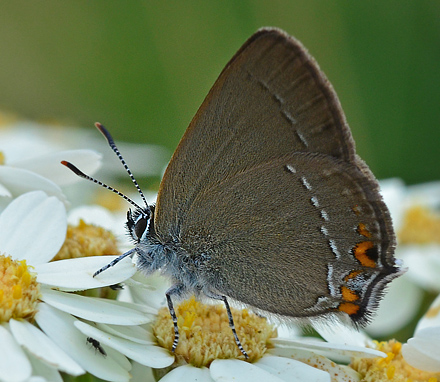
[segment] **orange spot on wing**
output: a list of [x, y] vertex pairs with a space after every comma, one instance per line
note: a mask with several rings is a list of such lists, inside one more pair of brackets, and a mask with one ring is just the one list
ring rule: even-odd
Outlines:
[[351, 302], [355, 301], [359, 299], [359, 297], [356, 292], [348, 288], [349, 287], [342, 286], [341, 289], [342, 299], [346, 301]]
[[338, 310], [339, 310], [348, 314], [348, 315], [352, 315], [357, 314], [360, 308], [358, 305], [348, 302], [344, 302], [339, 305]]
[[369, 232], [365, 225], [366, 224], [360, 223], [358, 226], [357, 231], [359, 234], [364, 236], [368, 238], [371, 238], [372, 235], [371, 232]]
[[360, 262], [362, 266], [373, 268], [376, 266], [376, 262], [370, 258], [368, 254], [368, 250], [372, 249], [374, 247], [374, 243], [370, 241], [363, 241], [365, 242], [358, 243], [354, 248], [354, 255], [356, 259]]

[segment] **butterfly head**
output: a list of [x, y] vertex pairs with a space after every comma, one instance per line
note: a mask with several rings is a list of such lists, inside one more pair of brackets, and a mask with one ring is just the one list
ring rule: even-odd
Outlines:
[[127, 216], [126, 227], [129, 235], [135, 243], [139, 243], [145, 238], [147, 234], [150, 221], [152, 217], [152, 212], [150, 207], [146, 207], [142, 208], [136, 208], [133, 212], [131, 208], [127, 212]]

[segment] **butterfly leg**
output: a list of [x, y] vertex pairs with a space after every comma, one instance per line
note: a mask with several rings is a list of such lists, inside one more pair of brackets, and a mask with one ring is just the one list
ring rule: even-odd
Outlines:
[[172, 347], [172, 352], [175, 352], [177, 346], [179, 341], [179, 332], [177, 322], [177, 316], [176, 316], [171, 296], [180, 296], [185, 289], [183, 285], [184, 284], [175, 284], [168, 289], [166, 293], [166, 297], [169, 310], [173, 322], [174, 328], [174, 339]]
[[231, 329], [235, 339], [236, 345], [247, 360], [249, 357], [247, 353], [244, 349], [240, 341], [236, 332], [235, 326], [229, 304], [226, 296], [222, 295], [213, 294], [209, 294], [208, 297], [218, 300], [222, 300], [225, 305], [228, 317], [229, 322], [229, 326]]
[[136, 252], [136, 248], [134, 248], [121, 255], [109, 263], [98, 270], [93, 274], [93, 278], [109, 268], [114, 266], [115, 265], [120, 261], [125, 258], [125, 257], [134, 255]]

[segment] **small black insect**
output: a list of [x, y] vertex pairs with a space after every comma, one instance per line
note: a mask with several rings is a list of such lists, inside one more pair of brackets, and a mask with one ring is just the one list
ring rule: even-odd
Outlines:
[[99, 341], [91, 337], [87, 337], [87, 342], [94, 348], [96, 353], [98, 351], [102, 356], [106, 357], [107, 355], [106, 351], [104, 350]]

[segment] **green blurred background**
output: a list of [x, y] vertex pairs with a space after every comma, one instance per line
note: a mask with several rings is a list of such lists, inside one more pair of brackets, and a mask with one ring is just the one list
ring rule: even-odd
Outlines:
[[95, 121], [105, 123], [118, 140], [163, 144], [172, 151], [222, 68], [244, 41], [258, 28], [264, 26], [277, 26], [300, 39], [316, 59], [336, 89], [357, 143], [358, 151], [379, 178], [400, 177], [409, 183], [440, 179], [440, 1], [345, 1], [339, 0], [279, 1], [202, 0], [192, 1], [113, 1], [109, 0], [41, 1], [1, 1], [0, 5], [0, 108], [36, 120], [51, 120], [92, 128]]

